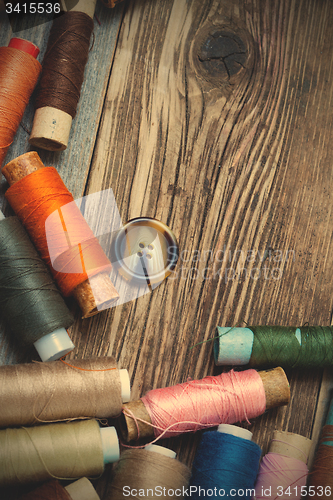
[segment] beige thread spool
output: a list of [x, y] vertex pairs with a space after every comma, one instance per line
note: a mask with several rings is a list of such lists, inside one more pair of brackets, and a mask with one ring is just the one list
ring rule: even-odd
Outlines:
[[130, 400], [130, 382], [127, 370], [118, 370], [116, 362], [113, 357], [101, 357], [89, 359], [71, 361], [71, 367], [61, 361], [42, 363], [7, 365], [0, 367], [0, 398], [1, 402], [0, 417], [0, 427], [13, 427], [37, 424], [77, 418], [110, 418], [118, 416], [121, 412], [122, 403]]
[[[46, 106], [36, 110], [34, 118], [33, 125], [29, 141], [33, 146], [52, 151], [61, 151], [67, 149], [72, 122], [72, 117], [68, 113], [50, 106]], [[79, 0], [76, 4], [70, 11], [81, 12], [86, 14], [92, 19], [94, 18], [95, 6], [97, 0]], [[61, 0], [61, 7], [64, 12], [68, 11], [65, 1]]]
[[[74, 290], [73, 295], [77, 301], [83, 313], [83, 319], [97, 314], [101, 310], [112, 306], [118, 300], [119, 296], [110, 279], [108, 274], [104, 272], [93, 276], [77, 286]], [[3, 167], [2, 172], [10, 186], [14, 184], [35, 171], [44, 168], [44, 165], [36, 152], [29, 152], [16, 158]]]
[[[144, 404], [141, 400], [126, 403], [123, 407], [124, 412], [121, 421], [121, 430], [123, 438], [128, 442], [138, 439], [138, 427], [139, 429], [139, 437], [145, 439], [150, 439], [154, 437], [154, 429], [148, 412]], [[290, 389], [288, 380], [283, 369], [279, 367], [274, 369], [260, 371], [258, 372], [263, 383], [266, 397], [266, 410], [288, 404], [290, 397]], [[141, 420], [136, 420], [129, 415], [134, 415], [134, 417]]]
[[116, 467], [111, 485], [111, 490], [110, 499], [115, 500], [124, 500], [124, 492], [123, 488], [126, 487], [125, 493], [128, 498], [133, 499], [139, 497], [134, 493], [140, 490], [147, 491], [149, 488], [149, 498], [156, 499], [160, 497], [158, 490], [165, 491], [165, 496], [169, 498], [183, 498], [183, 490], [187, 488], [191, 474], [189, 469], [183, 464], [176, 459], [176, 454], [172, 451], [163, 447], [154, 445], [150, 445], [143, 449], [137, 449], [127, 450], [122, 453], [119, 461]]
[[23, 483], [44, 481], [50, 479], [60, 479], [69, 480], [87, 476], [99, 476], [104, 470], [104, 465], [119, 460], [119, 445], [116, 432], [113, 427], [100, 428], [96, 420], [89, 420], [67, 423], [50, 424], [37, 427], [0, 430], [0, 485], [4, 486], [16, 483]]

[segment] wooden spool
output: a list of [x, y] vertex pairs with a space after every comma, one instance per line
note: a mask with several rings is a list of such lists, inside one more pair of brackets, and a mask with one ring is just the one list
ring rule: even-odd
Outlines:
[[[124, 405], [123, 408], [127, 414], [123, 413], [123, 417], [121, 421], [121, 431], [126, 442], [137, 440], [138, 437], [145, 439], [154, 437], [154, 429], [150, 417], [146, 408], [141, 400], [137, 400]], [[290, 389], [288, 380], [283, 369], [278, 366], [276, 369], [260, 371], [258, 373], [262, 380], [266, 396], [266, 410], [276, 407], [288, 404], [290, 397]], [[136, 420], [129, 415], [135, 416]], [[139, 437], [138, 435], [138, 427], [139, 429]]]
[[[30, 144], [39, 148], [51, 151], [61, 151], [67, 149], [72, 122], [72, 117], [67, 113], [61, 110], [49, 106], [45, 106], [36, 110], [33, 123], [32, 129], [29, 140]], [[96, 0], [79, 0], [77, 3], [70, 11], [83, 12], [93, 19], [95, 10]], [[67, 12], [66, 2], [62, 1], [61, 3], [61, 7], [64, 12]]]
[[312, 443], [310, 439], [300, 435], [288, 432], [278, 431], [273, 432], [273, 438], [270, 444], [269, 451], [271, 453], [279, 454], [285, 456], [296, 459], [303, 462], [307, 464], [308, 459]]
[[[79, 305], [83, 314], [83, 318], [94, 316], [101, 310], [112, 306], [118, 300], [119, 296], [107, 273], [104, 272], [91, 277], [77, 286], [74, 290], [73, 294]], [[36, 152], [29, 152], [16, 158], [3, 167], [2, 173], [11, 187], [14, 184], [28, 175], [37, 170], [44, 168], [44, 165]]]

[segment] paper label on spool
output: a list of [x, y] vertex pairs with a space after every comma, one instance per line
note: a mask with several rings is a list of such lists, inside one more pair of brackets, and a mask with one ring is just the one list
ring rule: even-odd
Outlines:
[[249, 328], [231, 327], [217, 327], [218, 338], [215, 339], [214, 346], [214, 356], [216, 365], [223, 365], [227, 364], [234, 365], [245, 365], [249, 363], [251, 356], [253, 344], [254, 336], [253, 332]]

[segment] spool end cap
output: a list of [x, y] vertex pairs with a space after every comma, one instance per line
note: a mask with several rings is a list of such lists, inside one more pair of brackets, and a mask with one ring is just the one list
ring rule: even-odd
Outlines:
[[9, 43], [8, 47], [15, 48], [33, 56], [36, 60], [38, 56], [40, 51], [40, 50], [36, 45], [29, 41], [23, 39], [17, 38], [12, 38]]
[[226, 424], [220, 424], [217, 429], [218, 432], [222, 433], [229, 434], [251, 441], [252, 439], [253, 433], [248, 430], [234, 425]]
[[100, 429], [101, 435], [103, 452], [104, 464], [107, 464], [115, 462], [120, 459], [120, 451], [118, 438], [116, 430], [114, 427], [105, 427]]
[[34, 345], [40, 357], [43, 362], [57, 360], [72, 351], [75, 347], [68, 335], [65, 328], [60, 328], [49, 334], [44, 336], [35, 342]]
[[131, 392], [131, 388], [129, 375], [127, 370], [125, 369], [120, 369], [119, 372], [120, 379], [121, 385], [121, 389], [122, 403], [126, 403], [130, 401]]

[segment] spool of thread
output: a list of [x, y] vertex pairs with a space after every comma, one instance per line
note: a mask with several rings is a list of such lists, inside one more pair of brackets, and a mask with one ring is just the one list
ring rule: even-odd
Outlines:
[[250, 326], [245, 328], [237, 327], [217, 327], [217, 337], [214, 342], [214, 356], [216, 365], [249, 365], [253, 367], [267, 366], [298, 367], [324, 367], [333, 365], [333, 327], [308, 326], [300, 327], [258, 326]]
[[149, 392], [141, 399], [124, 405], [123, 409], [122, 430], [123, 437], [128, 442], [140, 438], [157, 438], [174, 436], [186, 432], [192, 432], [225, 423], [230, 424], [250, 419], [260, 415], [267, 409], [287, 404], [290, 398], [290, 392], [288, 380], [282, 368], [258, 372], [251, 370], [236, 372], [223, 373], [217, 376], [208, 376], [201, 380], [195, 380], [164, 389], [156, 389]]
[[74, 321], [60, 293], [52, 279], [46, 266], [39, 256], [17, 217], [5, 218], [0, 210], [0, 306], [1, 312], [13, 332], [23, 345], [34, 345], [43, 361], [58, 359], [75, 348], [66, 331]]
[[56, 480], [54, 480], [44, 484], [37, 489], [21, 497], [20, 500], [100, 500], [100, 498], [90, 481], [86, 478], [82, 478], [64, 487]]
[[196, 499], [208, 496], [216, 498], [227, 497], [231, 497], [240, 500], [244, 498], [252, 498], [256, 478], [258, 472], [261, 453], [261, 448], [255, 443], [251, 441], [253, 434], [245, 429], [226, 424], [219, 426], [217, 431], [204, 432], [194, 460], [190, 482], [191, 498]]
[[130, 449], [123, 452], [115, 469], [113, 479], [111, 485], [110, 499], [115, 500], [123, 500], [124, 496], [131, 499], [137, 498], [141, 496], [146, 496], [150, 498], [156, 499], [162, 496], [169, 498], [183, 498], [184, 494], [183, 491], [187, 488], [190, 476], [190, 469], [176, 459], [176, 454], [172, 451], [163, 447], [154, 445], [150, 445], [143, 449]]
[[[29, 152], [8, 163], [3, 169], [3, 173], [10, 186], [6, 193], [6, 197], [13, 209], [28, 232], [42, 258], [50, 268], [55, 280], [64, 296], [73, 295], [79, 303], [84, 318], [97, 314], [100, 310], [110, 307], [117, 300], [119, 296], [109, 277], [111, 265], [98, 242], [75, 203], [71, 194], [65, 186], [55, 168], [44, 166], [36, 152]], [[46, 233], [46, 224], [49, 229]]]
[[39, 52], [38, 47], [28, 41], [16, 38], [12, 38], [8, 47], [0, 47], [0, 168], [6, 156], [9, 147], [12, 143], [24, 113], [26, 107], [37, 82], [41, 70], [41, 66], [37, 59]]
[[254, 499], [259, 500], [263, 499], [272, 500], [278, 498], [285, 500], [292, 498], [296, 500], [303, 498], [305, 493], [304, 489], [306, 484], [308, 472], [307, 463], [309, 453], [311, 446], [311, 440], [296, 434], [285, 432], [275, 431], [270, 446], [269, 451], [262, 460], [255, 488], [255, 494]]
[[[36, 111], [29, 141], [33, 146], [52, 151], [60, 151], [67, 148], [72, 122], [75, 116], [84, 77], [84, 71], [88, 58], [91, 34], [94, 26], [93, 22], [96, 0], [79, 0], [71, 11], [64, 13], [53, 21], [45, 56], [43, 62], [43, 69], [36, 101]], [[66, 11], [66, 3], [62, 1], [62, 5]]]
[[331, 498], [333, 493], [333, 401], [332, 399], [330, 406], [325, 426], [323, 427], [321, 437], [311, 473], [309, 476], [309, 487], [311, 487], [311, 497], [317, 500], [320, 498]]
[[77, 422], [50, 424], [37, 427], [0, 430], [0, 485], [4, 486], [16, 483], [24, 483], [44, 481], [51, 479], [60, 479], [69, 480], [87, 476], [98, 476], [103, 473], [105, 464], [114, 462], [119, 459], [119, 445], [116, 431], [114, 427], [100, 428], [96, 420], [85, 420]]
[[27, 425], [35, 425], [40, 423], [79, 418], [111, 418], [120, 415], [123, 402], [130, 401], [130, 382], [127, 370], [119, 370], [113, 357], [99, 357], [90, 359], [76, 360], [70, 365], [60, 361], [45, 363], [6, 365], [0, 367], [0, 398], [1, 402], [0, 421], [0, 427], [9, 427]]

